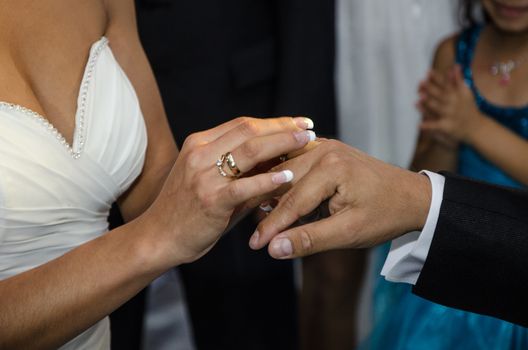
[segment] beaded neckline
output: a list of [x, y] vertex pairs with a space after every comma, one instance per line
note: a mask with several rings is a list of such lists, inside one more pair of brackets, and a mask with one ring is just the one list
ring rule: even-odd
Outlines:
[[79, 159], [83, 151], [85, 143], [85, 120], [86, 106], [88, 94], [88, 89], [90, 85], [97, 60], [101, 52], [108, 43], [108, 39], [103, 36], [100, 40], [93, 44], [90, 50], [90, 54], [81, 83], [77, 103], [77, 109], [75, 115], [75, 125], [72, 144], [70, 145], [65, 138], [49, 120], [35, 111], [20, 105], [7, 102], [0, 101], [0, 110], [9, 110], [16, 111], [32, 119], [38, 123], [63, 145], [74, 159]]

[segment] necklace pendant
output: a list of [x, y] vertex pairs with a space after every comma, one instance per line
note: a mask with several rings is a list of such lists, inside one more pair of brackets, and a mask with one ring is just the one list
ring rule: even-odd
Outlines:
[[505, 62], [497, 62], [492, 65], [490, 69], [490, 73], [494, 76], [499, 76], [500, 78], [499, 82], [501, 86], [508, 86], [511, 81], [511, 74], [518, 66], [522, 61], [509, 60]]
[[509, 84], [511, 80], [511, 75], [508, 73], [504, 73], [501, 75], [500, 84], [501, 86], [505, 86], [509, 85]]

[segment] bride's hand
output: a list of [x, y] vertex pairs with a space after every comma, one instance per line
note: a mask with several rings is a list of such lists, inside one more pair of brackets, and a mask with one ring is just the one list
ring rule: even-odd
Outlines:
[[[262, 163], [258, 164], [252, 172], [258, 170], [258, 172], [276, 172], [283, 168], [283, 162], [290, 160], [290, 161], [318, 147], [323, 142], [328, 140], [324, 138], [318, 138], [314, 141], [311, 141], [303, 147], [283, 155], [281, 157]], [[273, 209], [277, 202], [277, 200], [291, 188], [291, 184], [285, 184], [285, 185], [278, 187], [275, 191], [263, 194], [264, 195], [254, 197], [245, 202], [239, 207], [239, 211], [244, 211], [247, 209], [252, 209], [258, 206], [265, 212], [269, 212]]]
[[[251, 176], [236, 178], [222, 176], [216, 164], [217, 160], [230, 151], [238, 168], [243, 173], [249, 172], [262, 162], [302, 148], [315, 138], [315, 134], [307, 129], [314, 125], [309, 119], [287, 117], [272, 119], [259, 119], [242, 117], [221, 125], [213, 129], [189, 136], [184, 143], [179, 156], [157, 199], [140, 219], [147, 230], [148, 243], [152, 247], [158, 267], [163, 269], [183, 263], [194, 261], [210, 250], [226, 228], [236, 208], [251, 199], [277, 190], [282, 185], [292, 180], [292, 173], [288, 171], [262, 173]], [[225, 171], [229, 174], [229, 167], [225, 165]]]

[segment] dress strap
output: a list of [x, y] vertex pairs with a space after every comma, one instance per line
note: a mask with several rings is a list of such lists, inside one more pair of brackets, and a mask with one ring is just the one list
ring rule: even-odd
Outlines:
[[461, 66], [464, 78], [469, 86], [473, 86], [473, 80], [472, 75], [471, 66], [474, 56], [476, 46], [483, 28], [483, 25], [475, 25], [465, 30], [460, 34], [458, 39], [456, 43], [456, 63]]

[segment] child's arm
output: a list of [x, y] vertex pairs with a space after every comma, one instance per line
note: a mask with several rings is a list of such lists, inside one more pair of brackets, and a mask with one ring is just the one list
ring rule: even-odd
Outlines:
[[516, 134], [479, 111], [470, 88], [465, 84], [460, 67], [456, 66], [452, 70], [449, 80], [446, 84], [446, 96], [441, 106], [438, 107], [440, 117], [436, 119], [426, 120], [422, 123], [422, 130], [427, 130], [434, 133], [448, 135], [455, 140], [469, 145], [476, 149], [481, 155], [511, 176], [524, 184], [528, 185], [528, 141]]
[[524, 139], [490, 118], [484, 116], [476, 127], [470, 131], [464, 141], [475, 148], [480, 154], [517, 180], [523, 184], [528, 185], [528, 142]]
[[[450, 37], [442, 42], [439, 46], [436, 52], [433, 63], [432, 70], [425, 81], [420, 84], [420, 100], [418, 103], [418, 107], [422, 113], [424, 122], [431, 120], [438, 120], [439, 116], [438, 107], [441, 106], [445, 97], [440, 86], [443, 84], [442, 80], [453, 66], [455, 59], [455, 54], [454, 50], [456, 37]], [[412, 170], [419, 171], [424, 169], [434, 171], [438, 171], [443, 170], [452, 171], [456, 170], [458, 143], [450, 138], [449, 136], [441, 133], [422, 130], [420, 134], [411, 166]]]
[[428, 133], [422, 131], [419, 137], [410, 169], [414, 171], [428, 170], [436, 172], [443, 171], [441, 170], [455, 172], [458, 159], [458, 144], [453, 143], [449, 140], [441, 141]]

